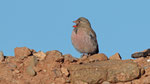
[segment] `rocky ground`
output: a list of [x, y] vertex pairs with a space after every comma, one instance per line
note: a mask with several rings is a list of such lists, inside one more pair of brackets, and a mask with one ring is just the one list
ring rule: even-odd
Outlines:
[[0, 52], [0, 84], [150, 84], [150, 54], [149, 49], [139, 52], [132, 54], [133, 59], [122, 60], [120, 55], [117, 53], [112, 56], [108, 58], [105, 54], [102, 53], [93, 55], [88, 57], [89, 56], [84, 56], [81, 58], [75, 58], [68, 54], [63, 55], [62, 53], [56, 50], [50, 51], [48, 51], [45, 53], [41, 51], [37, 52], [35, 50], [26, 48], [27, 47], [18, 47], [14, 49], [15, 55], [16, 56], [4, 56], [3, 52]]

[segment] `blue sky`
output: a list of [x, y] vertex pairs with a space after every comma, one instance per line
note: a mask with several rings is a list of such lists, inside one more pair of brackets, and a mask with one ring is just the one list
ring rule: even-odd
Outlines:
[[71, 54], [75, 57], [79, 57], [82, 55], [76, 51], [72, 45], [71, 40], [71, 31], [72, 33], [74, 23], [71, 22], [80, 17], [84, 17], [88, 18], [91, 23], [92, 27], [96, 32], [99, 45], [100, 53], [105, 53], [108, 57], [118, 52], [119, 52], [123, 59], [127, 59], [131, 58], [131, 54], [137, 51], [141, 51], [150, 47], [150, 38], [149, 40], [150, 32], [150, 4], [149, 6], [150, 0], [0, 0], [0, 50], [4, 52], [5, 55], [10, 56], [14, 56], [14, 47], [23, 47], [25, 46], [31, 49], [35, 49], [36, 51], [40, 50], [44, 52], [54, 50], [58, 50], [64, 54]]

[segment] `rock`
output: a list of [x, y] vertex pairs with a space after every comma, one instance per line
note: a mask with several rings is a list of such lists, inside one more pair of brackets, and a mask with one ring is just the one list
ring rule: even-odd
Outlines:
[[111, 66], [107, 69], [108, 73], [107, 78], [108, 76], [107, 81], [114, 82], [124, 82], [132, 80], [137, 78], [141, 76], [141, 72], [142, 72], [140, 67], [135, 63], [131, 61], [110, 61]]
[[73, 84], [77, 81], [83, 81], [89, 84], [95, 84], [99, 83], [100, 80], [106, 80], [107, 78], [106, 73], [107, 75], [107, 71], [102, 68], [101, 68], [97, 66], [94, 65], [96, 64], [83, 64], [79, 65], [73, 65], [68, 68], [69, 71], [71, 75], [70, 74], [71, 80], [73, 83]]
[[108, 58], [111, 60], [121, 60], [122, 59], [119, 53], [117, 53], [115, 54]]
[[133, 80], [131, 84], [144, 84], [140, 81], [142, 80], [136, 80], [138, 79], [134, 80]]
[[37, 57], [33, 56], [30, 57], [29, 66], [35, 67], [37, 65], [38, 61]]
[[119, 83], [115, 83], [118, 84], [132, 84], [132, 82], [117, 82]]
[[150, 84], [150, 76], [146, 76], [148, 77], [144, 77], [141, 82], [141, 84]]
[[0, 62], [4, 61], [4, 55], [2, 51], [0, 51]]
[[150, 76], [150, 66], [149, 66], [145, 68], [145, 72], [144, 76], [147, 77], [145, 76]]
[[74, 84], [88, 84], [88, 83], [81, 81], [75, 81]]
[[33, 66], [28, 66], [26, 69], [26, 73], [31, 76], [35, 76], [36, 74], [36, 73], [32, 67]]
[[112, 84], [110, 82], [106, 81], [105, 81], [101, 84]]
[[150, 55], [150, 49], [147, 49], [146, 51], [148, 55], [149, 57]]
[[63, 55], [64, 57], [64, 62], [69, 62], [70, 63], [77, 62], [77, 58], [72, 57], [70, 54]]
[[20, 71], [18, 70], [14, 70], [15, 75], [16, 74], [20, 73]]
[[36, 71], [34, 69], [35, 66], [37, 65], [38, 61], [36, 56], [29, 56], [24, 62], [22, 68], [24, 66], [25, 67], [25, 71], [28, 75], [33, 76], [35, 76], [36, 75]]
[[126, 82], [123, 84], [132, 84], [132, 82]]
[[150, 49], [145, 50], [140, 52], [137, 52], [133, 53], [131, 57], [133, 58], [137, 58], [142, 57], [150, 56]]
[[54, 74], [55, 78], [57, 78], [62, 77], [62, 74], [60, 70], [56, 69], [55, 69], [53, 70], [52, 70]]
[[133, 60], [134, 62], [139, 63], [145, 61], [146, 62], [145, 58], [143, 57], [139, 57], [141, 58], [135, 58], [137, 59]]
[[64, 56], [63, 58], [62, 53], [56, 50], [52, 50], [54, 51], [50, 51], [46, 52], [46, 56], [49, 57], [50, 55], [51, 59], [52, 59], [57, 62], [63, 62], [64, 60]]
[[63, 78], [56, 78], [55, 80], [55, 84], [66, 84], [65, 81], [65, 79]]
[[147, 53], [143, 52], [137, 52], [132, 54], [132, 58], [133, 58], [146, 57], [147, 55]]
[[44, 60], [46, 56], [46, 54], [44, 52], [40, 51], [36, 53], [33, 53], [34, 57], [35, 56], [40, 60]]
[[82, 56], [80, 59], [79, 58], [77, 62], [78, 64], [87, 63], [90, 61], [87, 59], [88, 57], [89, 56], [86, 55]]
[[88, 59], [90, 62], [97, 61], [104, 61], [108, 60], [107, 56], [105, 54], [101, 53], [99, 54], [95, 54], [91, 56], [88, 57]]
[[93, 62], [95, 63], [80, 64], [80, 65], [78, 64], [69, 66], [68, 69], [71, 75], [70, 76], [70, 77], [72, 81], [73, 82], [78, 81], [82, 81], [86, 82], [90, 84], [96, 84], [100, 82], [107, 81], [115, 83], [118, 82], [124, 82], [132, 80], [137, 78], [140, 77], [141, 69], [137, 64], [131, 61], [114, 60], [106, 60], [108, 61]]
[[67, 68], [62, 67], [61, 70], [61, 71], [67, 78], [69, 76], [69, 72]]
[[26, 57], [32, 54], [31, 53], [31, 52], [29, 48], [25, 47], [16, 47], [14, 51], [15, 53], [15, 57], [20, 58], [18, 57], [26, 56]]

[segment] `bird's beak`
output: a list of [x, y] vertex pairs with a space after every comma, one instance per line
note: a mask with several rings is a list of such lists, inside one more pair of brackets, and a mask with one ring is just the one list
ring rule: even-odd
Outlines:
[[[78, 24], [78, 21], [77, 20], [72, 22], [74, 22], [74, 23]], [[72, 26], [75, 28], [78, 26], [76, 25]]]
[[75, 23], [77, 23], [77, 21], [72, 21]]

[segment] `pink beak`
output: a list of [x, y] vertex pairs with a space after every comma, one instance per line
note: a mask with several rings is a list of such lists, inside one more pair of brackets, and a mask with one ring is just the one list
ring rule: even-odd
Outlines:
[[75, 23], [77, 23], [77, 21], [72, 21]]

